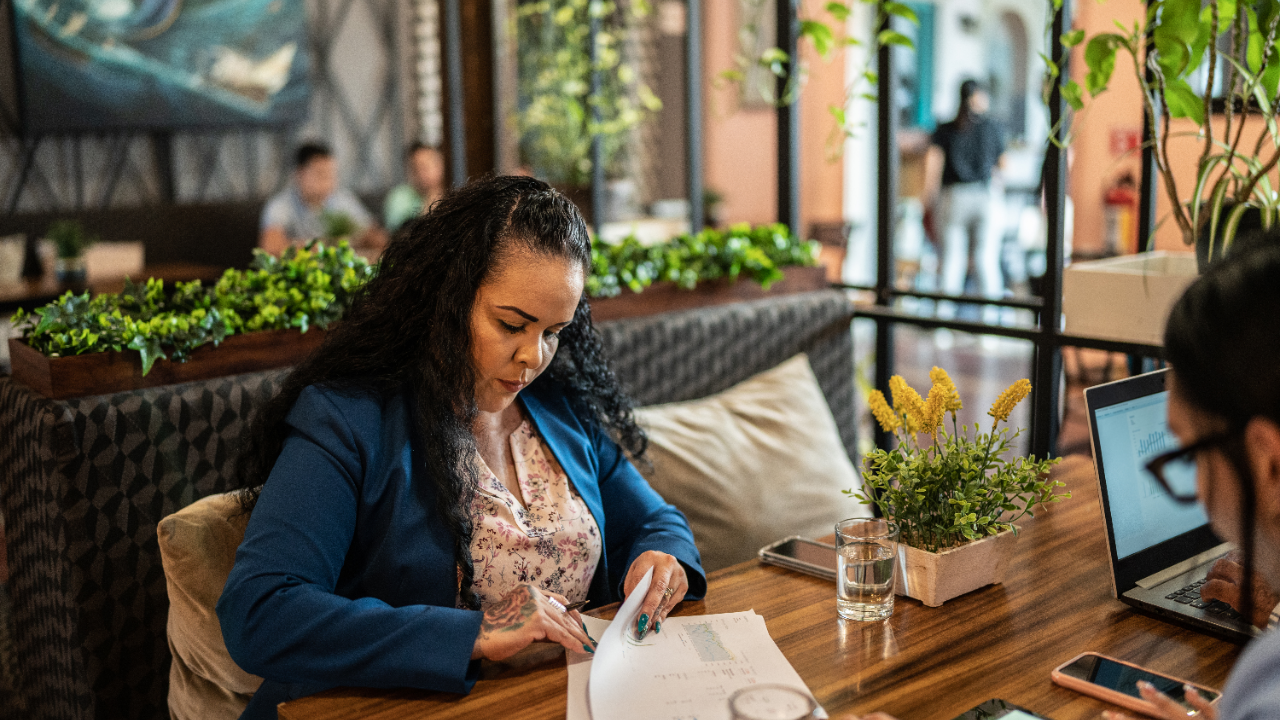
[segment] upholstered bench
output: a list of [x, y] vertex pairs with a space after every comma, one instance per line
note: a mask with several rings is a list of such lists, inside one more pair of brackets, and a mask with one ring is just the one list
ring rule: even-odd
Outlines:
[[[240, 430], [276, 389], [285, 371], [268, 371], [124, 393], [52, 402], [6, 377], [0, 379], [0, 506], [6, 520], [15, 643], [19, 669], [17, 715], [34, 718], [166, 718], [171, 651], [165, 634], [169, 603], [157, 540], [157, 522], [199, 499], [233, 487], [232, 474]], [[602, 324], [600, 330], [621, 378], [640, 406], [703, 400], [768, 371], [803, 352], [830, 411], [831, 429], [848, 459], [854, 452], [852, 306], [839, 291], [824, 291]], [[706, 418], [740, 415], [753, 385], [745, 395], [731, 391], [696, 408]], [[665, 450], [655, 442], [653, 472], [689, 456], [676, 443]], [[644, 411], [664, 423], [688, 414], [668, 405]], [[751, 539], [723, 549], [726, 563], [735, 553], [754, 552]], [[738, 522], [731, 516], [705, 518], [710, 524]]]

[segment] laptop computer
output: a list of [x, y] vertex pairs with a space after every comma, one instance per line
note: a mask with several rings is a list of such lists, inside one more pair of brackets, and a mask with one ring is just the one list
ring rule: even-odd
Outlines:
[[1232, 548], [1214, 535], [1201, 505], [1178, 503], [1170, 499], [1144, 466], [1151, 457], [1180, 446], [1167, 424], [1167, 370], [1161, 370], [1085, 389], [1094, 459], [1107, 535], [1114, 597], [1132, 606], [1165, 619], [1232, 640], [1245, 641], [1258, 631], [1223, 603], [1207, 604], [1200, 600], [1198, 589], [1214, 561]]

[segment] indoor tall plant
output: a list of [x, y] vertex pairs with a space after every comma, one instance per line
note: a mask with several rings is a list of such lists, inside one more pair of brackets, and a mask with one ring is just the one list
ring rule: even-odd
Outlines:
[[[1150, 0], [1144, 18], [1130, 26], [1088, 37], [1078, 28], [1059, 39], [1067, 47], [1083, 46], [1087, 71], [1083, 90], [1075, 80], [1064, 83], [1063, 95], [1075, 110], [1083, 107], [1083, 92], [1095, 97], [1108, 89], [1119, 55], [1135, 76], [1142, 92], [1144, 112], [1154, 132], [1150, 141], [1159, 178], [1171, 205], [1170, 213], [1187, 245], [1202, 243], [1201, 254], [1210, 259], [1231, 243], [1247, 214], [1253, 210], [1261, 227], [1270, 227], [1280, 209], [1280, 196], [1270, 177], [1280, 160], [1280, 134], [1273, 114], [1280, 100], [1280, 3], [1268, 0]], [[1180, 156], [1170, 145], [1179, 136], [1196, 139], [1199, 148], [1193, 157]], [[1193, 184], [1179, 184], [1176, 170], [1181, 162], [1195, 169]], [[1177, 131], [1174, 120], [1190, 121], [1193, 131]]]
[[[1008, 456], [1011, 442], [1021, 431], [1010, 433], [1006, 423], [1014, 407], [1030, 392], [1031, 383], [1023, 378], [1004, 391], [987, 413], [993, 419], [989, 429], [958, 425], [956, 413], [963, 405], [955, 385], [944, 369], [935, 366], [930, 373], [932, 388], [923, 399], [900, 375], [891, 378], [892, 407], [880, 391], [871, 392], [867, 404], [881, 428], [896, 435], [897, 448], [873, 450], [864, 457], [862, 492], [845, 491], [864, 504], [874, 504], [882, 514], [900, 527], [899, 592], [932, 606], [985, 585], [1001, 582], [1008, 543], [1016, 533], [1016, 521], [1040, 505], [1071, 497], [1069, 493], [1055, 490], [1064, 484], [1049, 477], [1049, 471], [1059, 460]], [[950, 415], [951, 431], [946, 430], [946, 415]]]
[[45, 235], [53, 242], [56, 251], [55, 272], [58, 281], [63, 284], [73, 285], [78, 284], [83, 285], [87, 278], [87, 269], [84, 256], [85, 250], [96, 241], [89, 235], [81, 223], [75, 220], [66, 219], [53, 222]]

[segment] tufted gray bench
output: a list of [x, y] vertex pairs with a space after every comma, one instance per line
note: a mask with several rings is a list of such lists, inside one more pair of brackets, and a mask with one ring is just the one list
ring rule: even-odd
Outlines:
[[[166, 642], [167, 594], [156, 538], [157, 521], [204, 496], [229, 489], [241, 428], [274, 393], [287, 370], [274, 370], [115, 394], [51, 401], [6, 377], [0, 377], [0, 504], [6, 523], [18, 689], [10, 717], [76, 720], [128, 718], [151, 720], [167, 719], [168, 647]], [[852, 305], [839, 291], [823, 291], [606, 323], [599, 327], [621, 378], [639, 405], [694, 399], [725, 389], [800, 352], [806, 352], [833, 413], [846, 449], [854, 457]]]

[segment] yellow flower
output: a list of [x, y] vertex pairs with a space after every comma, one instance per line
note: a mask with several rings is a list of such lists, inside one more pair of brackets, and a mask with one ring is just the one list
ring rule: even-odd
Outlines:
[[931, 389], [923, 405], [922, 419], [920, 431], [933, 435], [942, 424], [947, 406], [947, 395], [945, 389], [940, 385], [935, 384]]
[[868, 405], [874, 417], [885, 432], [892, 432], [901, 426], [901, 422], [888, 403], [883, 393], [876, 389], [868, 395]]
[[1026, 379], [1020, 379], [1004, 390], [994, 403], [988, 413], [998, 422], [1007, 420], [1014, 407], [1030, 393], [1032, 387], [1030, 381]]
[[899, 375], [893, 375], [890, 380], [890, 388], [893, 400], [893, 409], [902, 416], [905, 428], [912, 433], [918, 432], [923, 424], [924, 412], [924, 399]]
[[930, 378], [936, 388], [939, 385], [946, 395], [945, 406], [945, 411], [953, 413], [963, 408], [961, 399], [955, 386], [948, 374], [943, 368], [935, 366], [930, 373]]

